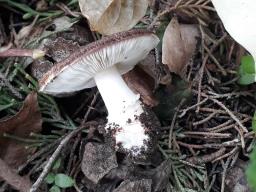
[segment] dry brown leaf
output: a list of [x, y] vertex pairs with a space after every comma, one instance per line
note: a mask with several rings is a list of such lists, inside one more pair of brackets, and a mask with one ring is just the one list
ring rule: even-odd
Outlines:
[[22, 177], [17, 174], [16, 171], [9, 167], [6, 162], [4, 162], [1, 158], [0, 160], [0, 179], [2, 179], [12, 186], [13, 187], [19, 191], [24, 192], [28, 192], [31, 186], [31, 183], [28, 177]]
[[163, 37], [162, 56], [162, 60], [163, 64], [167, 64], [169, 68], [170, 71], [173, 72], [182, 76], [182, 74], [184, 71], [188, 63], [194, 54], [197, 42], [197, 37], [199, 37], [199, 31], [196, 25], [180, 25], [177, 20], [176, 18], [175, 18], [171, 20], [166, 29]]
[[82, 13], [88, 20], [90, 24], [92, 30], [97, 31], [100, 33], [108, 35], [123, 31], [129, 30], [145, 15], [148, 5], [148, 0], [93, 0], [95, 1], [87, 0], [79, 0], [79, 5]]
[[10, 167], [16, 168], [20, 165], [26, 161], [27, 157], [31, 151], [31, 150], [26, 149], [24, 145], [15, 140], [11, 139], [4, 138], [3, 135], [5, 133], [11, 134], [23, 138], [27, 138], [31, 132], [40, 132], [42, 127], [42, 119], [41, 114], [39, 110], [37, 99], [37, 95], [35, 92], [31, 92], [26, 98], [22, 107], [18, 113], [12, 117], [5, 120], [0, 121], [0, 156]]
[[158, 65], [156, 62], [155, 54], [154, 52], [150, 52], [144, 60], [140, 61], [139, 65], [138, 66], [142, 68], [143, 72], [144, 71], [155, 80], [156, 83], [166, 85], [170, 83], [171, 83], [171, 78], [172, 78], [170, 74], [167, 66], [159, 63]]
[[123, 75], [123, 77], [128, 86], [136, 93], [139, 93], [142, 99], [143, 103], [151, 107], [156, 106], [158, 103], [158, 101], [155, 97], [153, 93], [154, 85], [154, 79], [150, 76], [147, 73], [137, 66], [134, 69]]

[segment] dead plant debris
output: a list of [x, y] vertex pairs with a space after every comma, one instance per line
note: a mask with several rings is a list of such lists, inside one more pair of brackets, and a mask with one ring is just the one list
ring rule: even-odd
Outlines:
[[[0, 121], [0, 134], [1, 138], [0, 143], [1, 151], [0, 156], [3, 160], [7, 162], [7, 164], [14, 168], [17, 168], [23, 163], [27, 160], [28, 156], [34, 150], [30, 150], [34, 148], [26, 148], [36, 142], [36, 140], [29, 139], [30, 133], [39, 133], [42, 128], [42, 120], [37, 101], [37, 93], [33, 92], [27, 96], [22, 107], [18, 113], [11, 117], [7, 119]], [[27, 147], [23, 144], [24, 140], [27, 144]]]
[[[45, 57], [35, 61], [30, 58], [18, 57], [0, 58], [0, 162], [1, 172], [0, 191], [29, 191], [51, 191], [51, 188], [63, 189], [53, 181], [49, 182], [48, 174], [69, 176], [75, 182], [64, 191], [120, 192], [125, 191], [161, 192], [166, 191], [193, 192], [229, 192], [249, 190], [244, 173], [251, 152], [254, 147], [255, 135], [251, 124], [256, 107], [255, 85], [243, 86], [238, 84], [239, 75], [238, 70], [241, 58], [246, 51], [229, 36], [218, 17], [210, 0], [151, 0], [147, 13], [145, 1], [126, 0], [120, 1], [72, 1], [28, 1], [0, 0], [0, 54], [9, 50], [32, 50], [39, 49], [45, 51]], [[141, 66], [124, 75], [124, 79], [134, 92], [139, 93], [143, 102], [156, 114], [162, 126], [157, 130], [158, 138], [155, 149], [149, 158], [136, 162], [124, 153], [116, 152], [102, 128], [106, 121], [107, 113], [103, 101], [96, 88], [88, 89], [56, 98], [38, 92], [38, 78], [56, 63], [67, 57], [80, 47], [102, 38], [106, 34], [133, 27], [154, 30], [162, 41], [141, 63]], [[92, 7], [100, 8], [98, 12], [85, 12]], [[189, 25], [189, 32], [184, 32], [185, 29]], [[175, 22], [176, 28], [169, 28]], [[4, 170], [11, 174], [3, 175]], [[175, 74], [182, 74], [182, 79]]]

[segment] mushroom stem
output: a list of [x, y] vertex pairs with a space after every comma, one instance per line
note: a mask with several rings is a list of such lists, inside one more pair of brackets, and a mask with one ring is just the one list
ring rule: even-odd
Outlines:
[[130, 117], [130, 120], [134, 119], [136, 115], [140, 115], [143, 111], [141, 104], [139, 100], [139, 95], [132, 92], [125, 82], [115, 66], [113, 66], [103, 71], [98, 73], [94, 78], [97, 86], [105, 104], [107, 108], [108, 112], [108, 121], [117, 123], [122, 124], [126, 122]]
[[144, 112], [142, 105], [139, 99], [139, 95], [133, 93], [131, 89], [128, 87], [115, 66], [113, 66], [97, 74], [94, 78], [100, 93], [108, 110], [108, 122], [105, 128], [107, 130], [116, 130], [114, 135], [117, 147], [122, 146], [124, 150], [129, 151], [134, 157], [141, 153], [142, 149], [147, 150], [147, 144], [150, 138], [145, 129], [145, 125], [140, 119], [141, 114]]

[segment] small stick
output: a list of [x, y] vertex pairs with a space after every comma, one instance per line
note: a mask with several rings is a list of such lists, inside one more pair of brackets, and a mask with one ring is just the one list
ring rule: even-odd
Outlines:
[[186, 131], [182, 133], [185, 135], [200, 135], [208, 137], [215, 137], [224, 138], [228, 138], [232, 135], [229, 133], [220, 133], [204, 132], [196, 132]]
[[45, 54], [45, 52], [41, 50], [37, 49], [25, 49], [13, 48], [11, 49], [5, 50], [0, 52], [0, 57], [30, 57], [34, 59], [37, 59], [43, 57]]
[[229, 114], [232, 119], [234, 119], [243, 130], [246, 134], [248, 131], [246, 128], [234, 114], [222, 103], [219, 101], [215, 99], [210, 98], [213, 102], [217, 104], [222, 108]]
[[253, 93], [248, 91], [235, 92], [222, 94], [218, 94], [210, 91], [208, 91], [209, 94], [213, 94], [215, 96], [210, 96], [208, 97], [216, 99], [219, 98], [225, 98], [225, 97], [229, 98], [233, 96], [239, 97], [240, 96], [247, 96], [254, 97]]
[[223, 166], [222, 178], [221, 183], [221, 192], [225, 192], [225, 181], [228, 167], [230, 163], [232, 156], [228, 157], [228, 158], [225, 164], [223, 163], [222, 162]]
[[214, 117], [217, 113], [218, 112], [214, 112], [212, 113], [207, 117], [199, 121], [195, 122], [193, 122], [193, 126], [201, 125], [202, 124], [208, 121]]
[[225, 122], [214, 127], [208, 128], [203, 129], [206, 131], [213, 132], [214, 132], [219, 129], [225, 127], [229, 124], [232, 123], [232, 120], [229, 120]]
[[[207, 62], [209, 57], [210, 57], [209, 53], [207, 53], [203, 59], [201, 69], [200, 67], [199, 74], [199, 78], [198, 89], [198, 93], [197, 102], [199, 103], [201, 100], [201, 94], [202, 90], [201, 92], [202, 81], [204, 73], [204, 71], [206, 63]], [[221, 38], [216, 41], [216, 42], [209, 50], [210, 53], [214, 51], [223, 41], [227, 36], [227, 34], [224, 34]], [[200, 26], [200, 30], [202, 35], [203, 38], [204, 36], [204, 32], [201, 25], [198, 26]], [[200, 107], [198, 105], [196, 112], [199, 112]], [[204, 43], [203, 42], [202, 47], [204, 47]]]
[[211, 162], [213, 160], [219, 157], [225, 153], [226, 149], [227, 148], [223, 147], [217, 151], [213, 153], [200, 156], [198, 156], [192, 157], [187, 159], [188, 162], [195, 164], [199, 164]]
[[212, 163], [214, 163], [218, 161], [227, 157], [228, 157], [233, 154], [237, 151], [238, 151], [239, 147], [237, 146], [229, 152], [213, 160]]
[[184, 98], [183, 98], [177, 107], [175, 111], [175, 113], [172, 120], [170, 129], [169, 134], [169, 141], [168, 145], [170, 149], [172, 146], [172, 139], [173, 131], [175, 124], [178, 112], [179, 112], [181, 106], [184, 104], [185, 100]]
[[198, 144], [191, 144], [180, 142], [182, 141], [177, 141], [178, 144], [184, 147], [198, 149], [213, 148], [217, 148], [226, 147], [235, 146], [239, 145], [239, 139], [236, 139], [229, 141], [219, 144], [215, 143], [203, 144], [202, 145]]
[[30, 189], [30, 191], [28, 192], [36, 192], [40, 186], [46, 176], [50, 170], [53, 164], [63, 148], [69, 141], [69, 140], [85, 128], [85, 127], [90, 126], [90, 124], [86, 124], [74, 130], [64, 137], [57, 148], [49, 159], [44, 168], [42, 172]]
[[[200, 111], [208, 112], [212, 112], [216, 111], [221, 114], [225, 114], [228, 112], [224, 110], [218, 110], [210, 108], [204, 107], [205, 108], [200, 108]], [[244, 114], [237, 112], [233, 112], [233, 113], [242, 117], [243, 117], [247, 118], [251, 120], [252, 118], [252, 117], [246, 114]]]
[[[236, 124], [232, 123], [232, 124], [225, 126], [221, 126], [217, 127], [219, 126], [214, 127], [214, 129], [212, 128], [208, 129], [208, 131], [217, 133], [218, 132], [226, 131], [227, 130], [234, 127]], [[250, 119], [251, 118], [246, 118], [242, 120], [241, 119], [241, 123], [244, 123], [249, 121]], [[228, 120], [227, 123], [230, 124], [228, 123], [232, 122], [232, 120]], [[225, 125], [223, 124], [225, 123], [221, 124], [221, 125]]]
[[213, 55], [211, 50], [204, 44], [203, 43], [204, 48], [209, 55], [209, 57], [213, 60], [216, 65], [220, 70], [223, 75], [226, 76], [227, 74], [227, 72], [225, 70], [218, 61]]
[[194, 105], [191, 106], [187, 108], [182, 110], [182, 112], [179, 116], [179, 118], [183, 117], [187, 112], [188, 111], [198, 106], [199, 105], [203, 104], [204, 103], [209, 99], [207, 98], [205, 98], [205, 99], [199, 102]]
[[88, 109], [83, 119], [82, 124], [82, 125], [85, 124], [85, 123], [87, 120], [90, 113], [92, 109], [94, 104], [95, 104], [99, 94], [99, 91], [97, 91], [94, 96], [89, 107], [88, 108]]
[[240, 128], [239, 130], [239, 127], [235, 126], [234, 127], [238, 132], [240, 136], [241, 144], [243, 150], [245, 147], [245, 143], [244, 139], [243, 132]]

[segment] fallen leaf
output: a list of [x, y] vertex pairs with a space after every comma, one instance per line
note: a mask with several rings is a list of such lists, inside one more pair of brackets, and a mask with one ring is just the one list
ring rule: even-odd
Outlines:
[[171, 76], [170, 74], [167, 66], [162, 64], [162, 63], [157, 64], [156, 61], [155, 54], [152, 52], [150, 52], [144, 60], [140, 61], [139, 66], [140, 67], [149, 75], [153, 78], [155, 79], [156, 83], [162, 84], [165, 85], [170, 83], [171, 81]]
[[123, 181], [118, 188], [113, 191], [114, 192], [126, 192], [128, 191], [133, 192], [131, 191], [138, 192], [151, 192], [151, 190], [152, 180], [148, 179], [143, 179], [134, 181], [127, 180]]
[[87, 0], [79, 0], [79, 5], [82, 13], [88, 20], [90, 24], [92, 30], [97, 31], [100, 33], [107, 35], [119, 32], [128, 30], [135, 26], [140, 19], [145, 15], [148, 5], [148, 0], [93, 0], [95, 1]]
[[[93, 41], [93, 39], [91, 31], [89, 28], [90, 27], [82, 27], [77, 24], [74, 24], [70, 29], [70, 30], [57, 33], [56, 35], [57, 37], [61, 37], [67, 40], [70, 40], [76, 42], [81, 46], [87, 45], [89, 43]], [[55, 39], [55, 37], [53, 36], [50, 37], [53, 39]]]
[[20, 137], [25, 138], [29, 137], [30, 133], [33, 132], [37, 133], [41, 131], [42, 125], [42, 119], [41, 114], [39, 110], [37, 99], [37, 95], [35, 92], [31, 92], [26, 98], [22, 107], [19, 112], [15, 115], [5, 120], [0, 121], [0, 158], [7, 162], [10, 167], [16, 168], [27, 160], [27, 156], [30, 154], [31, 150], [26, 149], [24, 144], [20, 143], [16, 140], [4, 138], [2, 134], [6, 133]]
[[82, 170], [85, 176], [91, 181], [96, 184], [110, 171], [118, 166], [116, 157], [114, 149], [108, 145], [104, 144], [92, 143], [87, 143], [85, 147], [82, 163]]
[[168, 65], [170, 71], [180, 75], [181, 77], [187, 65], [194, 53], [196, 48], [197, 40], [196, 38], [199, 37], [199, 31], [196, 25], [189, 25], [179, 24], [176, 18], [175, 18], [171, 20], [171, 21], [168, 25], [164, 33], [162, 47], [162, 63]]
[[2, 179], [12, 186], [13, 187], [19, 191], [24, 192], [30, 191], [29, 190], [31, 186], [31, 183], [29, 179], [29, 178], [20, 176], [11, 168], [1, 159], [0, 160], [0, 179]]
[[172, 169], [171, 168], [170, 164], [171, 164], [170, 160], [165, 160], [157, 167], [153, 170], [151, 172], [152, 176], [152, 192], [163, 191], [165, 191], [164, 190], [168, 184]]
[[61, 16], [63, 17], [59, 17], [55, 19], [54, 19], [52, 23], [56, 26], [55, 27], [54, 31], [62, 31], [68, 29], [69, 29], [76, 23], [78, 22], [76, 21], [72, 21], [72, 19], [66, 16]]
[[133, 92], [140, 94], [142, 101], [147, 105], [151, 107], [155, 106], [159, 103], [158, 102], [153, 93], [154, 85], [155, 84], [154, 79], [145, 72], [139, 67], [136, 66], [134, 69], [123, 75], [123, 77], [128, 86], [133, 90]]

